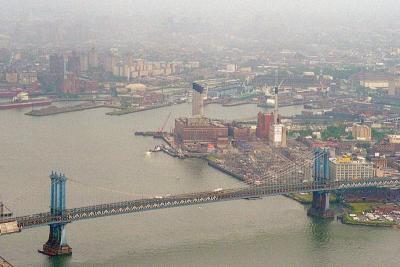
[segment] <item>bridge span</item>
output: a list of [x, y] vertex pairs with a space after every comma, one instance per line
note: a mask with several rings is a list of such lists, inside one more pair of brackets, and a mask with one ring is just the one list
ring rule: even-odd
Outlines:
[[11, 218], [3, 221], [17, 221], [18, 226], [21, 230], [23, 229], [54, 224], [67, 223], [75, 221], [115, 215], [167, 208], [209, 203], [249, 198], [288, 194], [293, 193], [323, 191], [329, 192], [330, 191], [357, 188], [374, 187], [391, 186], [391, 187], [400, 185], [400, 179], [380, 179], [364, 181], [345, 181], [326, 183], [310, 182], [287, 186], [288, 185], [257, 186], [234, 189], [226, 189], [218, 191], [201, 192], [162, 197], [151, 198], [95, 205], [77, 208], [67, 209], [61, 215], [53, 215], [49, 212]]
[[244, 187], [232, 189], [218, 189], [213, 191], [199, 192], [158, 197], [135, 199], [127, 201], [101, 204], [67, 209], [65, 188], [67, 179], [65, 175], [52, 172], [50, 176], [51, 188], [50, 211], [0, 220], [0, 235], [5, 234], [17, 233], [24, 229], [42, 226], [50, 226], [49, 240], [43, 245], [42, 253], [51, 256], [71, 254], [72, 250], [66, 241], [66, 235], [65, 228], [66, 224], [81, 220], [159, 209], [202, 204], [258, 197], [289, 194], [289, 193], [312, 192], [312, 205], [308, 212], [311, 216], [334, 217], [333, 213], [329, 208], [329, 192], [356, 188], [377, 187], [394, 187], [400, 185], [400, 177], [390, 177], [375, 179], [356, 179], [348, 181], [333, 181], [329, 179], [328, 150], [317, 149], [315, 153], [312, 180], [290, 179], [286, 182], [285, 177], [292, 177], [297, 174], [303, 174], [307, 172], [298, 172], [296, 166], [287, 166], [288, 171], [279, 172], [281, 180], [270, 180], [268, 184], [256, 185], [248, 185]]

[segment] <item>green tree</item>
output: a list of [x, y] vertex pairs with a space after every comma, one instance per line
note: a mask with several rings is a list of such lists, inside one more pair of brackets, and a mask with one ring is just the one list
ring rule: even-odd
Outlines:
[[321, 138], [324, 140], [326, 140], [330, 138], [340, 139], [345, 133], [345, 126], [343, 125], [339, 125], [337, 126], [328, 126], [321, 134]]

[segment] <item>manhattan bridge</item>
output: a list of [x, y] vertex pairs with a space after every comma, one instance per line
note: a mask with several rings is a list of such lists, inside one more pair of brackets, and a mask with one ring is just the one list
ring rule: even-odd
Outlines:
[[[276, 195], [284, 195], [292, 193], [312, 192], [312, 204], [308, 212], [310, 216], [333, 217], [333, 213], [329, 207], [329, 193], [357, 188], [378, 187], [392, 187], [400, 185], [400, 178], [388, 177], [376, 179], [365, 179], [361, 177], [346, 181], [334, 181], [329, 178], [329, 164], [328, 157], [330, 152], [326, 149], [316, 149], [310, 156], [311, 161], [293, 162], [269, 173], [259, 185], [247, 184], [241, 187], [232, 189], [217, 189], [209, 191], [151, 197], [144, 197], [116, 202], [90, 205], [72, 208], [67, 208], [66, 201], [67, 196], [66, 191], [67, 182], [83, 186], [83, 184], [60, 173], [54, 172], [50, 173], [50, 211], [13, 217], [0, 217], [0, 235], [18, 233], [26, 229], [44, 226], [49, 226], [49, 238], [40, 252], [50, 256], [72, 254], [72, 248], [66, 243], [66, 224], [80, 220], [84, 220], [144, 211], [177, 207], [226, 201], [257, 198]], [[4, 212], [1, 207], [0, 213]]]

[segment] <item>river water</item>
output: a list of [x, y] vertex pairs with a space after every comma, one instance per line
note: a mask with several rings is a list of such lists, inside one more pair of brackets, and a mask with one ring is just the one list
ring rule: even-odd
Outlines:
[[[0, 254], [16, 266], [398, 266], [400, 247], [400, 232], [396, 230], [342, 225], [337, 221], [323, 222], [306, 217], [306, 207], [282, 196], [253, 201], [243, 200], [153, 211], [81, 221], [67, 225], [67, 237], [74, 254], [70, 257], [49, 258], [36, 252], [48, 238], [48, 226], [24, 230], [20, 233], [0, 237]], [[147, 150], [160, 142], [154, 139], [134, 136], [134, 130], [153, 130], [160, 127], [171, 110], [173, 117], [190, 115], [190, 105], [184, 104], [175, 106], [117, 117], [105, 116], [106, 109], [90, 110], [47, 117], [30, 117], [23, 114], [28, 110], [9, 110], [0, 112], [0, 199], [18, 215], [41, 212], [49, 210], [49, 173], [53, 170], [61, 171], [77, 182], [67, 181], [67, 207], [74, 207], [146, 196], [153, 196], [242, 186], [240, 182], [211, 168], [201, 160], [179, 160], [160, 153], [146, 154]], [[259, 109], [253, 105], [239, 106], [226, 108], [216, 105], [206, 106], [205, 112], [209, 117], [231, 119], [255, 116]], [[290, 107], [280, 110], [285, 115], [299, 113], [301, 108]], [[166, 128], [173, 127], [172, 118]]]

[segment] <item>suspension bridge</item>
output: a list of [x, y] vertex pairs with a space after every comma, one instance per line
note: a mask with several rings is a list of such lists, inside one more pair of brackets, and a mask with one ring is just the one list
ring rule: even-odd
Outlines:
[[[67, 244], [65, 228], [66, 224], [76, 221], [137, 212], [160, 209], [241, 199], [304, 192], [312, 192], [313, 196], [312, 204], [308, 214], [314, 216], [330, 217], [334, 215], [329, 208], [329, 192], [337, 190], [343, 190], [356, 188], [377, 187], [387, 186], [392, 187], [400, 185], [400, 179], [387, 177], [378, 179], [360, 179], [348, 181], [331, 181], [329, 178], [328, 149], [319, 149], [315, 151], [312, 167], [312, 180], [295, 179], [295, 182], [287, 183], [279, 183], [273, 182], [260, 185], [248, 185], [244, 187], [233, 189], [221, 189], [210, 191], [136, 199], [118, 202], [101, 204], [68, 209], [66, 207], [66, 183], [69, 179], [65, 175], [52, 172], [50, 176], [51, 183], [50, 206], [49, 212], [26, 215], [0, 220], [0, 235], [6, 233], [16, 233], [29, 228], [44, 226], [50, 226], [49, 238], [40, 252], [50, 256], [72, 254], [72, 248]], [[286, 170], [273, 174], [282, 177], [291, 177], [300, 173], [307, 176], [306, 172], [299, 172], [298, 168], [304, 169], [305, 165], [294, 165], [286, 166]]]

